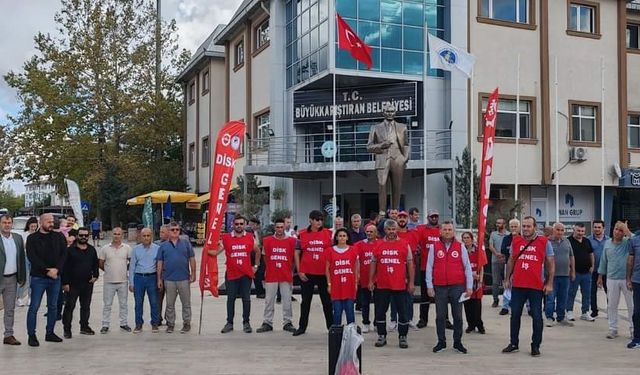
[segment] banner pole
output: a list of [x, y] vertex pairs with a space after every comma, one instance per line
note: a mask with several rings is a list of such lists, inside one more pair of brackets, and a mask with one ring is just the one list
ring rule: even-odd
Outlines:
[[[423, 187], [423, 212], [424, 222], [427, 223], [428, 202], [427, 179], [428, 175], [427, 152], [427, 111], [428, 103], [427, 92], [428, 70], [428, 65], [427, 56], [429, 44], [428, 41], [428, 25], [425, 21], [425, 27], [424, 31], [425, 35], [423, 59], [422, 80], [423, 78], [423, 146]], [[455, 219], [455, 211], [453, 216]], [[455, 194], [454, 190], [453, 194]]]
[[201, 333], [202, 326], [203, 310], [204, 293], [205, 292], [201, 290], [201, 298], [199, 318], [199, 322], [198, 335], [202, 334]]
[[[521, 56], [519, 52], [517, 56], [516, 93], [516, 123], [515, 156], [515, 189], [514, 196], [516, 203], [519, 198], [519, 142], [521, 134], [520, 133], [520, 58]], [[517, 216], [517, 211], [513, 214]]]

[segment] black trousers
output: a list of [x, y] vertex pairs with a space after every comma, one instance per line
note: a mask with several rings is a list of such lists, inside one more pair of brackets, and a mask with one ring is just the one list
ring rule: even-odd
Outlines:
[[482, 309], [482, 299], [470, 299], [464, 302], [464, 307], [467, 323], [470, 329], [480, 328], [484, 328], [484, 327], [481, 315]]
[[374, 289], [375, 317], [375, 321], [378, 335], [386, 336], [387, 332], [386, 327], [386, 313], [391, 302], [394, 301], [398, 314], [398, 328], [399, 336], [407, 336], [408, 330], [408, 323], [406, 307], [406, 290]]
[[66, 299], [63, 314], [63, 326], [65, 331], [70, 331], [71, 329], [73, 314], [78, 298], [80, 301], [80, 325], [81, 329], [85, 328], [89, 326], [90, 308], [94, 284], [86, 282], [82, 284], [70, 284], [68, 293], [66, 293]]
[[265, 295], [266, 292], [263, 284], [265, 273], [265, 265], [264, 256], [261, 256], [261, 261], [259, 266], [255, 273], [254, 283], [256, 294], [257, 295]]
[[[599, 275], [597, 271], [594, 271], [592, 275], [591, 292], [590, 302], [591, 306], [591, 315], [598, 315], [597, 294], [598, 289], [597, 284], [597, 280]], [[603, 282], [603, 286], [605, 293], [607, 292], [606, 279], [606, 275], [602, 275]]]
[[301, 309], [301, 313], [299, 321], [299, 330], [305, 331], [308, 325], [309, 314], [314, 291], [316, 286], [322, 303], [326, 326], [328, 330], [332, 326], [333, 318], [333, 313], [331, 300], [327, 288], [327, 281], [325, 275], [314, 275], [306, 274], [308, 281], [301, 281], [301, 292], [302, 296]]

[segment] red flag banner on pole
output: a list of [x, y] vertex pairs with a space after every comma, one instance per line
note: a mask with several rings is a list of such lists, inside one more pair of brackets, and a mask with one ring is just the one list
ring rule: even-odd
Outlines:
[[218, 134], [213, 161], [214, 165], [210, 189], [206, 238], [202, 253], [199, 283], [201, 293], [208, 289], [214, 297], [218, 297], [218, 271], [217, 258], [208, 254], [208, 250], [217, 250], [227, 204], [227, 197], [231, 186], [236, 159], [239, 155], [245, 131], [245, 123], [240, 121], [231, 121], [224, 125]]
[[372, 64], [371, 49], [368, 45], [364, 43], [344, 20], [340, 15], [336, 13], [338, 37], [338, 44], [339, 48], [350, 52], [352, 57], [363, 64], [367, 65], [367, 69], [371, 69]]
[[480, 182], [479, 212], [478, 233], [478, 243], [481, 250], [479, 256], [484, 258], [484, 262], [486, 262], [485, 240], [484, 240], [486, 229], [490, 191], [491, 179], [493, 165], [494, 143], [498, 105], [499, 91], [497, 87], [489, 97], [484, 117], [483, 147]]

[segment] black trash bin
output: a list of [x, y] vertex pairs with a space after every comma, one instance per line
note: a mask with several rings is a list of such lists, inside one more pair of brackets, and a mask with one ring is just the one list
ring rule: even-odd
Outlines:
[[[328, 338], [328, 355], [329, 359], [328, 374], [330, 375], [334, 375], [338, 359], [340, 353], [344, 326], [340, 326], [333, 326], [329, 329]], [[359, 373], [362, 374], [362, 344], [357, 351], [357, 356], [359, 364]], [[357, 332], [361, 335], [361, 330], [359, 326], [357, 328]]]

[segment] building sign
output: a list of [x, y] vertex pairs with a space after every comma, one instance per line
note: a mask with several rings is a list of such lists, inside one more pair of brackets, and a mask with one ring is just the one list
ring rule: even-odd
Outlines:
[[[594, 205], [595, 197], [593, 188], [565, 187], [560, 187], [559, 197], [560, 201], [558, 207], [560, 222], [590, 222], [594, 217]], [[531, 198], [531, 213], [538, 222], [554, 222], [556, 218], [555, 213], [555, 189], [552, 187], [547, 190], [547, 198]], [[532, 187], [532, 196], [534, 191]]]
[[640, 188], [640, 169], [633, 169], [629, 168], [622, 171], [622, 176], [619, 180], [619, 186], [624, 187]]
[[[385, 103], [390, 103], [395, 108], [397, 117], [417, 116], [417, 86], [416, 82], [351, 88], [338, 88], [336, 92], [336, 119], [340, 121], [375, 119], [382, 119]], [[332, 108], [333, 98], [331, 90], [312, 90], [310, 91], [302, 91], [294, 93], [294, 111], [293, 115], [294, 123], [332, 122]]]

